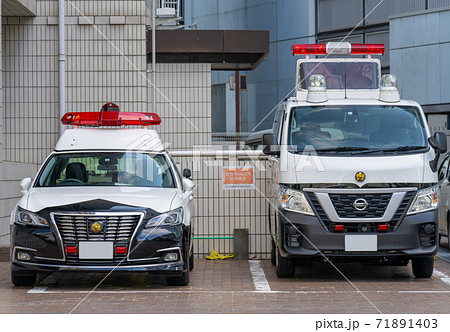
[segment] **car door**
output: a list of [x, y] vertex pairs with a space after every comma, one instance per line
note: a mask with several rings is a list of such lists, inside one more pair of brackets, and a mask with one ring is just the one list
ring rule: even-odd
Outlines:
[[449, 202], [450, 195], [450, 191], [449, 170], [448, 172], [449, 165], [450, 155], [447, 155], [442, 162], [439, 169], [438, 174], [438, 180], [439, 178], [438, 186], [440, 194], [439, 219], [439, 233], [447, 235], [448, 220]]

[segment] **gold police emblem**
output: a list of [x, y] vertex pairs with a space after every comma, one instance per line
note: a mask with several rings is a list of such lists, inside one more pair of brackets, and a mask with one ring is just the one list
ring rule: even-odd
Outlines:
[[102, 224], [98, 222], [95, 222], [91, 224], [91, 230], [95, 233], [97, 233], [101, 231], [102, 229]]
[[365, 173], [364, 173], [360, 171], [355, 174], [355, 179], [359, 182], [360, 182], [364, 181], [366, 176]]

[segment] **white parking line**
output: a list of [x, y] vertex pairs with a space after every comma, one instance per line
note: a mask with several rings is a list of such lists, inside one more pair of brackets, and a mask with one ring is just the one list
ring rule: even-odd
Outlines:
[[448, 285], [450, 285], [450, 277], [444, 273], [437, 270], [434, 270], [433, 275], [437, 277], [442, 281]]
[[26, 293], [45, 293], [45, 292], [47, 288], [48, 287], [35, 287], [31, 289]]
[[267, 280], [264, 272], [260, 265], [260, 260], [249, 260], [250, 269], [255, 287], [256, 290], [262, 292], [271, 292], [271, 290], [269, 284]]

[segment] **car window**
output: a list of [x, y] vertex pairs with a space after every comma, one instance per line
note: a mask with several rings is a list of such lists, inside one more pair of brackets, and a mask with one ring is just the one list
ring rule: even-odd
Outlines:
[[448, 168], [449, 161], [449, 157], [447, 156], [444, 160], [441, 165], [438, 173], [439, 179], [439, 181], [443, 180], [446, 177]]
[[278, 137], [281, 124], [283, 118], [284, 110], [281, 106], [277, 111], [274, 117], [274, 119], [272, 131], [273, 134], [276, 138], [277, 142], [279, 142]]

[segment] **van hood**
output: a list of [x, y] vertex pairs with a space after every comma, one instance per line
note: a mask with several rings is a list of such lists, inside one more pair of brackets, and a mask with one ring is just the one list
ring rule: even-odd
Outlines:
[[61, 206], [96, 200], [100, 200], [107, 201], [119, 204], [147, 208], [149, 208], [160, 213], [168, 211], [179, 206], [173, 206], [173, 204], [180, 200], [182, 194], [180, 189], [174, 188], [152, 188], [130, 187], [78, 187], [57, 187], [33, 188], [23, 196], [19, 203], [22, 208], [33, 212], [37, 212], [45, 208]]
[[[329, 184], [354, 184], [360, 187], [369, 184], [381, 185], [392, 184], [411, 184], [437, 182], [437, 175], [430, 170], [429, 161], [434, 157], [433, 152], [429, 151], [424, 154], [413, 154], [390, 156], [318, 156], [313, 154], [305, 155], [288, 153], [286, 150], [282, 152], [281, 160], [288, 160], [283, 170], [283, 162], [279, 166], [278, 182], [286, 184], [308, 184], [312, 183]], [[357, 172], [362, 172], [366, 175], [364, 181], [357, 181], [355, 177]]]

